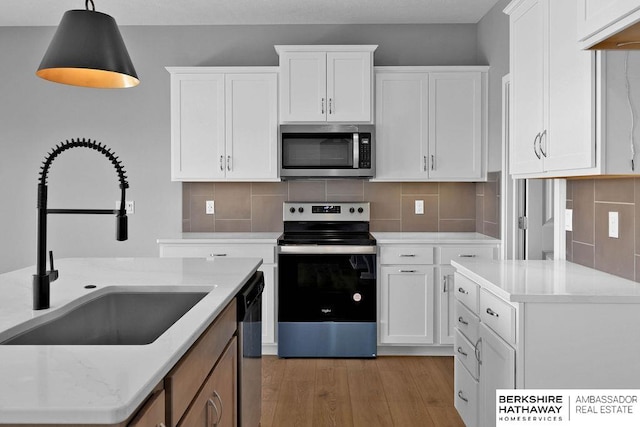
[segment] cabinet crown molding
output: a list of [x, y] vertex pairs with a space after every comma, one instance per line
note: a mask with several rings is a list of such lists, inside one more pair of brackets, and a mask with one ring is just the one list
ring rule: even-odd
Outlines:
[[373, 52], [377, 49], [378, 45], [275, 45], [274, 48], [279, 56], [282, 52], [347, 52], [351, 51], [366, 52]]

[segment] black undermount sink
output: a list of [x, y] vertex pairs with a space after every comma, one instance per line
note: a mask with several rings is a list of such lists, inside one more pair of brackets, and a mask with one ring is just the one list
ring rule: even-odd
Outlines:
[[[104, 294], [81, 304], [65, 313], [43, 323], [41, 319], [36, 318], [25, 323], [28, 329], [11, 337], [0, 344], [5, 345], [143, 345], [152, 343], [203, 298], [209, 292], [162, 291], [152, 292], [130, 291], [118, 291]], [[34, 327], [29, 327], [26, 323], [34, 323]]]

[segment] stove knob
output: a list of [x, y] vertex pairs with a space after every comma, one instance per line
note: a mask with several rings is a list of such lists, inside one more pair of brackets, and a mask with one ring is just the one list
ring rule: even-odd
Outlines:
[[352, 215], [355, 211], [355, 210], [352, 206], [349, 210], [349, 211]]
[[296, 208], [292, 207], [288, 210], [292, 213], [295, 213], [295, 209]]
[[361, 207], [358, 208], [358, 213], [361, 213], [359, 214], [363, 213], [364, 209]]
[[303, 207], [299, 207], [298, 210], [299, 213], [303, 213], [304, 212], [304, 208]]

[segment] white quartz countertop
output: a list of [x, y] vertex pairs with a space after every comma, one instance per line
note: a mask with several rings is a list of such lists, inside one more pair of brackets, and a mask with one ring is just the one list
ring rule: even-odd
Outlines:
[[157, 239], [157, 243], [162, 244], [167, 244], [188, 243], [192, 241], [200, 243], [260, 243], [276, 244], [277, 239], [283, 233], [279, 232], [219, 232], [197, 233], [184, 233], [174, 238], [163, 238]]
[[500, 244], [500, 240], [479, 233], [471, 232], [372, 232], [378, 243], [383, 244], [400, 244], [404, 243], [409, 244], [495, 244]]
[[[216, 317], [263, 262], [258, 258], [198, 259], [156, 258], [89, 258], [55, 260], [61, 277], [51, 285], [51, 309], [32, 311], [32, 275], [36, 269], [32, 267], [0, 275], [0, 343], [23, 330], [21, 323], [34, 318], [44, 321], [69, 307], [114, 288], [157, 287], [161, 290], [205, 291], [210, 292], [156, 340], [148, 345], [116, 345], [102, 346], [86, 345], [66, 346], [0, 345], [0, 423], [113, 424], [128, 418]], [[95, 289], [84, 289], [87, 284], [97, 285]]]
[[640, 283], [566, 261], [480, 260], [454, 260], [451, 263], [459, 272], [505, 300], [513, 302], [538, 302], [621, 303], [640, 303]]

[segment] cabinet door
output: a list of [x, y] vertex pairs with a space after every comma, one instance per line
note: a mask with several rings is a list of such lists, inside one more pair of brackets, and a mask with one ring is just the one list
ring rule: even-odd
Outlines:
[[381, 266], [380, 326], [380, 343], [385, 344], [432, 344], [434, 329], [434, 268], [430, 266], [404, 265], [400, 266]]
[[485, 427], [496, 426], [495, 402], [497, 389], [515, 389], [515, 350], [485, 325], [481, 323], [479, 328], [480, 334], [479, 354], [480, 358], [479, 390], [480, 398], [480, 426]]
[[545, 119], [547, 132], [542, 137], [541, 144], [543, 149], [544, 167], [545, 171], [571, 170], [595, 167], [595, 116], [594, 107], [596, 102], [595, 95], [595, 52], [578, 49], [575, 39], [576, 29], [576, 1], [549, 1], [549, 52], [548, 56], [549, 102]]
[[482, 178], [482, 151], [484, 130], [483, 125], [483, 103], [482, 76], [480, 72], [447, 72], [445, 73], [429, 73], [429, 179], [459, 180], [478, 179]]
[[372, 65], [370, 52], [327, 52], [327, 95], [328, 99], [327, 112], [327, 121], [358, 122], [371, 122], [371, 75]]
[[233, 338], [226, 350], [220, 358], [210, 375], [179, 424], [180, 427], [209, 427], [213, 425], [220, 427], [236, 427], [237, 421], [237, 339]]
[[376, 179], [385, 180], [423, 180], [427, 178], [428, 106], [428, 73], [411, 73], [377, 72], [376, 77]]
[[224, 160], [225, 117], [224, 74], [181, 74], [171, 76], [171, 109], [172, 131], [172, 180], [183, 181], [209, 180], [223, 178], [225, 174], [219, 162]]
[[276, 270], [277, 266], [264, 264], [258, 269], [264, 273], [265, 286], [262, 297], [262, 344], [271, 344], [275, 343], [275, 282], [277, 277]]
[[510, 16], [510, 52], [511, 92], [512, 96], [510, 122], [511, 133], [510, 142], [510, 170], [512, 174], [519, 174], [541, 172], [543, 167], [542, 156], [538, 145], [543, 130], [544, 112], [544, 101], [543, 96], [545, 88], [544, 74], [545, 66], [545, 54], [548, 44], [547, 20], [545, 18], [545, 0], [525, 0], [520, 5]]
[[441, 266], [438, 270], [439, 274], [435, 286], [438, 303], [439, 313], [439, 344], [452, 344], [454, 341], [454, 328], [456, 324], [456, 319], [454, 318], [455, 310], [455, 285], [454, 280], [455, 268], [448, 266]]
[[326, 93], [326, 52], [283, 52], [280, 57], [282, 83], [280, 92], [281, 112], [280, 116], [282, 122], [326, 121], [328, 103]]
[[252, 73], [250, 74], [227, 74], [225, 78], [226, 116], [226, 156], [225, 160], [226, 178], [244, 180], [277, 179], [277, 75], [273, 73]]

